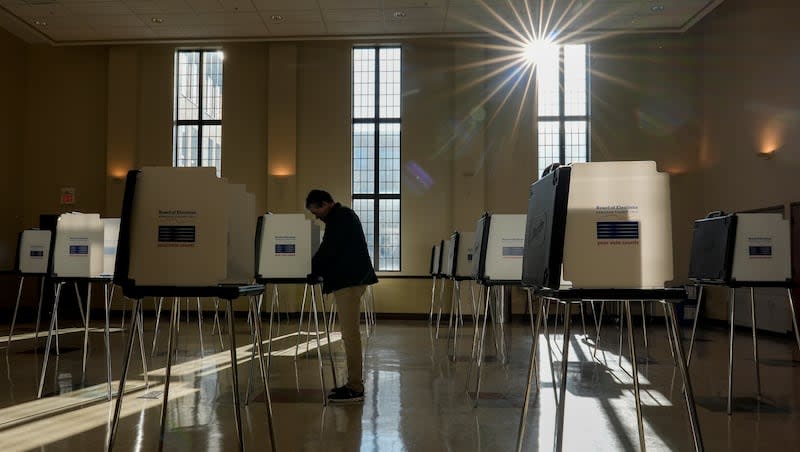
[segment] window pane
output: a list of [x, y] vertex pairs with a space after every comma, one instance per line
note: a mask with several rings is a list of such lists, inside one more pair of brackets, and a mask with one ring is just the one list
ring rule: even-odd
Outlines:
[[564, 65], [565, 115], [579, 116], [586, 115], [587, 111], [587, 96], [586, 45], [568, 45], [564, 47]]
[[222, 135], [222, 127], [218, 125], [213, 126], [203, 126], [202, 162], [201, 166], [215, 167], [217, 176], [221, 178], [221, 157]]
[[560, 146], [559, 121], [539, 121], [538, 126], [538, 173], [540, 174], [545, 168], [553, 163], [559, 162], [559, 150]]
[[174, 166], [179, 167], [192, 167], [197, 166], [198, 152], [197, 139], [198, 141], [198, 127], [193, 125], [187, 126], [177, 126], [175, 135], [176, 151], [174, 158]]
[[353, 118], [371, 118], [375, 116], [375, 49], [354, 48], [353, 51], [353, 66], [352, 70], [353, 82]]
[[222, 98], [223, 76], [223, 55], [222, 51], [215, 51], [213, 52], [205, 52], [203, 56], [204, 60], [203, 101], [203, 120], [222, 120]]
[[379, 194], [400, 194], [400, 124], [392, 124], [380, 124], [379, 149], [380, 167], [379, 180]]
[[565, 121], [565, 164], [576, 162], [587, 162], [587, 121]]
[[380, 199], [379, 204], [379, 271], [400, 271], [400, 199]]
[[400, 48], [382, 48], [379, 53], [380, 63], [380, 70], [379, 115], [382, 118], [400, 118], [400, 86], [401, 53]]
[[374, 124], [353, 124], [353, 194], [371, 194], [375, 192], [375, 163], [374, 140], [375, 127]]
[[200, 52], [178, 52], [176, 80], [177, 86], [177, 120], [194, 120], [198, 119], [199, 95], [199, 66]]
[[368, 199], [353, 199], [353, 209], [360, 219], [364, 232], [370, 256], [374, 264], [374, 238], [375, 204], [374, 200]]
[[536, 61], [536, 68], [538, 103], [538, 112], [539, 116], [557, 116], [560, 114], [559, 101], [559, 46], [551, 45], [553, 46], [545, 46], [541, 49]]

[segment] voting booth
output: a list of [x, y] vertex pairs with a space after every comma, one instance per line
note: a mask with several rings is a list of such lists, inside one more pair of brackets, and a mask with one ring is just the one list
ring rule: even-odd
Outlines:
[[524, 284], [533, 287], [558, 289], [566, 285], [576, 289], [651, 289], [664, 288], [664, 283], [673, 279], [671, 210], [668, 174], [657, 172], [655, 162], [600, 162], [596, 163], [577, 163], [556, 168], [531, 186], [527, 216], [523, 279]]
[[320, 230], [317, 224], [306, 218], [304, 214], [265, 214], [260, 219], [260, 232], [259, 236], [257, 277], [265, 279], [297, 279], [305, 281], [307, 276], [312, 273], [312, 258], [319, 248], [320, 242]]
[[55, 234], [50, 273], [53, 277], [62, 278], [85, 278], [98, 277], [103, 273], [104, 253], [104, 225], [99, 214], [65, 213], [59, 217]]
[[17, 262], [16, 269], [18, 273], [25, 275], [43, 275], [47, 273], [50, 254], [51, 242], [51, 231], [45, 230], [32, 229], [20, 232], [17, 253]]
[[441, 275], [446, 278], [449, 278], [453, 276], [453, 269], [455, 266], [453, 260], [453, 242], [452, 238], [443, 241], [442, 254]]
[[[162, 413], [166, 410], [178, 319], [178, 300], [182, 297], [210, 297], [226, 301], [231, 362], [237, 363], [232, 303], [241, 297], [248, 297], [250, 312], [254, 321], [254, 345], [257, 349], [264, 389], [270, 440], [274, 442], [269, 391], [263, 359], [260, 316], [254, 310], [253, 298], [263, 293], [263, 285], [229, 283], [231, 278], [237, 279], [255, 265], [252, 255], [241, 250], [238, 234], [247, 236], [249, 227], [246, 218], [251, 199], [242, 193], [242, 187], [228, 187], [227, 182], [216, 177], [216, 170], [212, 167], [147, 167], [129, 172], [126, 181], [114, 277], [114, 281], [135, 304], [131, 324], [137, 324], [142, 298], [147, 297], [174, 297], [170, 326]], [[134, 335], [129, 334], [108, 446], [109, 451], [113, 448], [119, 421]], [[243, 442], [239, 392], [233, 389], [234, 412], [240, 450]], [[233, 388], [238, 388], [238, 365], [231, 366]], [[164, 444], [166, 416], [162, 416], [160, 445]], [[231, 212], [240, 207], [244, 212]]]
[[[686, 297], [686, 290], [665, 288], [665, 283], [673, 279], [672, 226], [669, 175], [658, 171], [655, 162], [649, 161], [574, 163], [566, 166], [552, 165], [530, 188], [525, 230], [522, 282], [529, 290], [529, 294], [539, 296], [540, 306], [536, 316], [526, 392], [518, 439], [518, 449], [522, 447], [531, 386], [537, 364], [536, 350], [541, 322], [546, 303], [556, 302], [565, 305], [564, 337], [561, 360], [562, 379], [556, 415], [556, 449], [562, 448], [564, 425], [564, 410], [570, 330], [571, 308], [585, 300], [619, 302], [631, 326], [630, 300], [663, 303], [667, 316], [670, 344], [675, 353], [683, 382], [687, 410], [695, 448], [702, 451], [702, 443], [690, 379], [686, 366], [674, 304]], [[629, 326], [628, 337], [637, 413], [640, 447], [644, 450], [645, 442], [638, 377], [636, 350], [632, 330]]]
[[7, 347], [10, 348], [19, 306], [22, 296], [25, 278], [29, 276], [41, 278], [38, 308], [34, 339], [38, 339], [39, 328], [45, 280], [48, 270], [52, 243], [51, 239], [52, 233], [48, 230], [31, 229], [20, 232], [18, 239], [18, 245], [16, 253], [15, 268], [20, 277], [17, 297], [7, 342]]
[[432, 269], [431, 271], [432, 275], [437, 276], [437, 277], [442, 275], [442, 270], [443, 256], [442, 252], [444, 245], [444, 239], [435, 244], [433, 248], [432, 265]]
[[475, 232], [458, 232], [453, 235], [456, 244], [453, 248], [453, 260], [455, 267], [454, 276], [459, 279], [472, 279], [473, 260], [474, 256]]
[[473, 277], [483, 284], [489, 283], [506, 285], [519, 284], [522, 274], [522, 264], [524, 248], [525, 223], [526, 215], [518, 214], [497, 214], [491, 215], [486, 213], [477, 221], [475, 241], [473, 248], [475, 252], [473, 258]]
[[695, 221], [689, 271], [689, 278], [698, 283], [706, 284], [739, 285], [747, 286], [751, 284], [759, 285], [770, 284], [781, 286], [790, 283], [792, 277], [791, 264], [790, 222], [783, 218], [783, 214], [769, 213], [750, 213], [726, 214], [717, 212], [709, 214], [706, 218]]
[[[791, 223], [780, 213], [734, 213], [712, 212], [704, 218], [695, 221], [690, 259], [689, 278], [700, 286], [697, 310], [698, 314], [702, 305], [702, 289], [704, 285], [728, 286], [730, 295], [729, 315], [728, 407], [728, 414], [732, 414], [733, 380], [734, 326], [736, 322], [736, 288], [743, 287], [750, 289], [750, 315], [757, 393], [761, 395], [760, 372], [758, 350], [755, 287], [786, 288], [789, 315], [792, 321], [796, 343], [800, 350], [800, 337], [792, 298], [791, 237]], [[696, 313], [693, 324], [689, 353], [690, 361], [694, 343], [698, 316]]]

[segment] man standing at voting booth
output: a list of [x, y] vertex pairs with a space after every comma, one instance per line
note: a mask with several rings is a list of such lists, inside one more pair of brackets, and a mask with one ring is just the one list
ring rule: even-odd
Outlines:
[[378, 280], [373, 267], [360, 219], [353, 210], [334, 201], [328, 192], [320, 190], [311, 190], [306, 199], [306, 208], [318, 219], [326, 224], [324, 236], [317, 252], [312, 258], [312, 275], [323, 279], [323, 294], [333, 293], [335, 298], [341, 323], [342, 336], [347, 361], [348, 375], [347, 383], [332, 390], [328, 397], [330, 402], [337, 403], [359, 402], [364, 400], [363, 368], [360, 323], [360, 300], [368, 285], [375, 284]]

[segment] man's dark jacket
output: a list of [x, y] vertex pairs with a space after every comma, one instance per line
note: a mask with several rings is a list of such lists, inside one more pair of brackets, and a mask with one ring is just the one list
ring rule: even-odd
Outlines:
[[328, 293], [345, 288], [360, 285], [370, 285], [378, 282], [369, 254], [364, 234], [360, 220], [353, 210], [336, 203], [323, 220], [326, 225], [324, 236], [317, 252], [312, 259], [312, 274], [323, 277], [323, 292]]

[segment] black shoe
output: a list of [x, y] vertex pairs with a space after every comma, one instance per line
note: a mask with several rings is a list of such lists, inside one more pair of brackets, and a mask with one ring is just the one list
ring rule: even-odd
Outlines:
[[332, 388], [329, 393], [329, 395], [337, 394], [346, 390], [350, 390], [349, 389], [346, 385], [343, 385], [343, 386]]
[[363, 391], [357, 392], [345, 386], [340, 388], [335, 388], [333, 392], [328, 396], [328, 401], [332, 403], [353, 403], [362, 402], [364, 399], [364, 395]]

